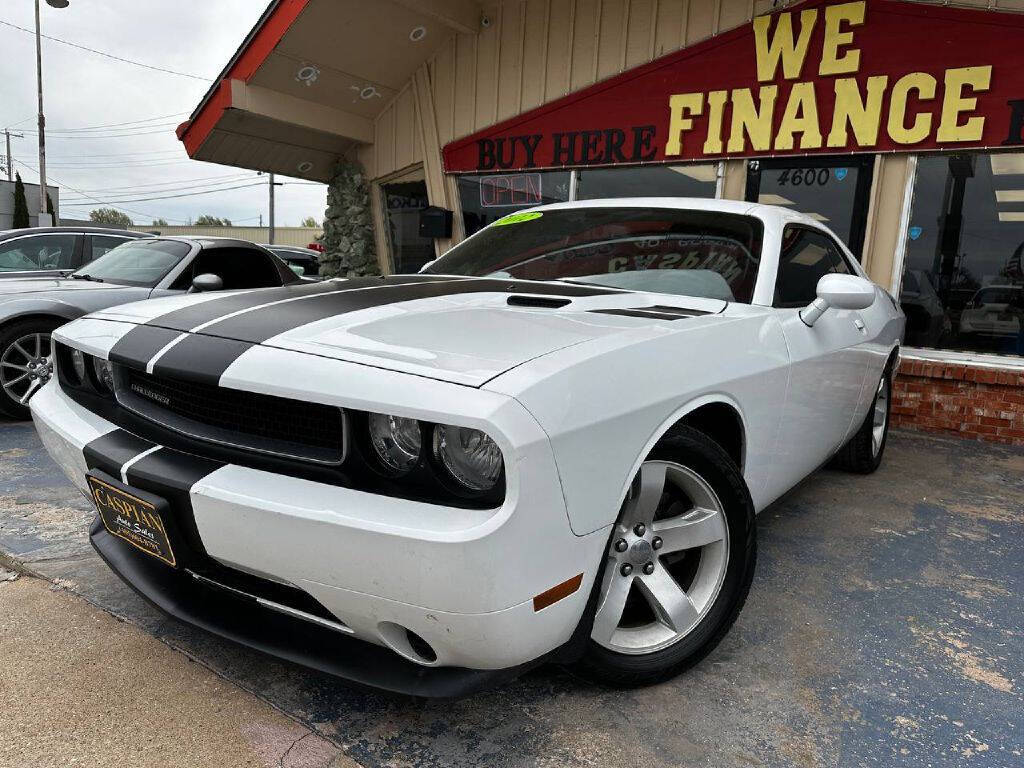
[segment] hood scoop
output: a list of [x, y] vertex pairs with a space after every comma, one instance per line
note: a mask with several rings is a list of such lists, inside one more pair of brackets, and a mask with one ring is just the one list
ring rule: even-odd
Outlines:
[[513, 295], [508, 297], [507, 302], [508, 306], [539, 308], [558, 309], [566, 306], [571, 303], [571, 299], [567, 298], [560, 298], [535, 295]]
[[660, 305], [625, 309], [603, 309], [589, 310], [593, 313], [661, 320], [677, 320], [712, 314], [711, 312], [697, 309], [676, 307]]

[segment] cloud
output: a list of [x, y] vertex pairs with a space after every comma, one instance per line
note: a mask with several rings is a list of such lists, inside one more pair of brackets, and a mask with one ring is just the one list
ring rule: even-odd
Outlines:
[[[210, 83], [132, 66], [43, 39], [43, 61], [48, 183], [60, 187], [62, 216], [86, 219], [89, 210], [103, 203], [85, 200], [74, 188], [99, 201], [166, 196], [175, 192], [175, 186], [200, 186], [200, 178], [253, 176], [253, 182], [266, 181], [243, 169], [189, 160], [173, 129], [200, 102]], [[212, 79], [218, 75], [264, 10], [263, 0], [163, 0], [141, 3], [136, 0], [71, 0], [67, 9], [54, 9], [41, 3], [42, 33], [119, 56]], [[26, 132], [24, 138], [12, 140], [14, 159], [37, 168], [35, 48], [33, 35], [0, 25], [0, 85], [0, 126]], [[135, 222], [148, 224], [153, 217], [183, 222], [206, 213], [253, 225], [262, 212], [266, 224], [268, 197], [265, 183], [259, 186], [175, 199], [115, 203], [116, 207], [130, 210]], [[286, 185], [276, 189], [276, 217], [278, 226], [297, 226], [305, 216], [323, 217], [327, 191], [322, 185]], [[4, 3], [0, 19], [33, 30], [34, 26], [32, 2]], [[61, 134], [60, 129], [131, 122], [173, 113], [182, 114], [123, 129], [91, 132], [100, 136]], [[26, 181], [36, 182], [39, 176], [24, 165], [15, 165]], [[110, 133], [139, 133], [112, 139]]]

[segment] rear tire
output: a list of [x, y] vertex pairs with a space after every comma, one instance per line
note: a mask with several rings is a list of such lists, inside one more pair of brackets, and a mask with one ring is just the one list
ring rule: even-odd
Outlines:
[[648, 685], [669, 679], [699, 662], [721, 641], [734, 622], [748, 594], [756, 564], [756, 526], [753, 505], [740, 470], [724, 450], [704, 434], [689, 427], [677, 427], [663, 438], [643, 463], [614, 528], [603, 569], [590, 637], [574, 671], [592, 681], [621, 688]]
[[0, 329], [0, 413], [15, 419], [26, 420], [32, 417], [28, 405], [19, 401], [30, 396], [52, 376], [51, 341], [51, 332], [61, 324], [60, 320], [32, 319], [13, 323]]
[[871, 474], [881, 465], [887, 440], [891, 410], [892, 374], [891, 365], [888, 364], [876, 389], [874, 400], [860, 428], [835, 456], [829, 466], [834, 468], [859, 474]]

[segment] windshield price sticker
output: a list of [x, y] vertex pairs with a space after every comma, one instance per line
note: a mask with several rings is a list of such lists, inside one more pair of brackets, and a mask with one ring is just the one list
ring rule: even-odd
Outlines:
[[525, 212], [523, 213], [518, 213], [507, 216], [494, 222], [493, 226], [503, 226], [517, 224], [526, 222], [541, 218], [544, 214], [541, 212]]

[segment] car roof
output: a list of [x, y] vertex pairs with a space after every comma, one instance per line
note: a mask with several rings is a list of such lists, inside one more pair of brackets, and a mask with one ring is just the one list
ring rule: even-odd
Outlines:
[[159, 236], [157, 239], [183, 242], [196, 245], [206, 249], [238, 247], [261, 249], [261, 246], [247, 240], [217, 236], [196, 236], [169, 235], [165, 236]]
[[0, 231], [0, 239], [6, 239], [11, 237], [35, 234], [70, 233], [99, 234], [105, 234], [141, 238], [154, 237], [151, 234], [144, 232], [101, 227], [86, 226], [70, 226], [36, 227], [4, 230]]
[[261, 247], [271, 250], [284, 250], [301, 255], [320, 256], [318, 251], [300, 246], [259, 243]]
[[728, 213], [738, 215], [752, 216], [766, 220], [774, 220], [780, 224], [791, 223], [800, 223], [820, 229], [827, 229], [817, 220], [810, 216], [785, 207], [742, 201], [719, 199], [678, 197], [634, 197], [585, 200], [557, 203], [527, 209], [521, 212], [615, 207], [690, 210]]

